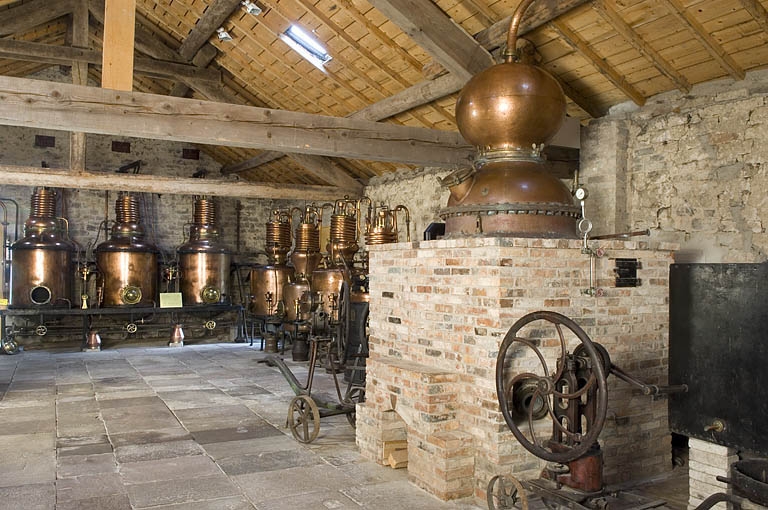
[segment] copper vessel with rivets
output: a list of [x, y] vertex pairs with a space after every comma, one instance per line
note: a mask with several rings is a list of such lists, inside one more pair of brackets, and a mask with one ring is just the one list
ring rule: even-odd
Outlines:
[[56, 217], [56, 192], [46, 188], [40, 188], [33, 191], [30, 215], [24, 226], [25, 236], [11, 246], [12, 259], [10, 280], [11, 284], [9, 308], [22, 308], [44, 306], [71, 306], [74, 272], [74, 244], [68, 240], [64, 220]]
[[179, 278], [183, 305], [191, 305], [218, 304], [230, 302], [230, 275], [231, 253], [219, 240], [216, 210], [216, 203], [212, 200], [201, 197], [195, 200], [193, 224], [190, 228], [188, 241], [177, 249], [180, 273]]
[[515, 11], [510, 25], [504, 62], [491, 67], [474, 76], [461, 91], [456, 103], [456, 120], [460, 131], [466, 140], [476, 146], [477, 154], [473, 168], [455, 172], [442, 182], [451, 192], [447, 206], [439, 214], [446, 224], [446, 234], [487, 234], [547, 237], [576, 237], [576, 224], [579, 214], [568, 189], [560, 180], [547, 171], [547, 165], [540, 153], [544, 146], [559, 130], [564, 120], [566, 101], [560, 85], [551, 75], [537, 66], [518, 62], [514, 54], [521, 17], [533, 0], [523, 0]]
[[101, 307], [155, 306], [158, 300], [159, 265], [158, 261], [159, 251], [155, 245], [145, 239], [145, 232], [141, 222], [138, 197], [130, 193], [121, 193], [116, 200], [116, 220], [111, 230], [111, 238], [96, 247], [96, 262], [98, 274], [97, 290], [101, 297]]
[[341, 306], [342, 293], [342, 287], [345, 282], [349, 285], [350, 277], [348, 271], [341, 267], [333, 266], [315, 269], [312, 274], [311, 282], [312, 300], [312, 307], [315, 312], [322, 312], [324, 315], [332, 320], [337, 320], [339, 307]]

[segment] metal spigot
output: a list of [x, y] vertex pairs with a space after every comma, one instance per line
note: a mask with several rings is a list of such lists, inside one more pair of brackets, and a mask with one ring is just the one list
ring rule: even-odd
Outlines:
[[705, 426], [704, 431], [707, 432], [720, 433], [724, 431], [726, 427], [725, 423], [722, 419], [716, 418], [707, 426]]

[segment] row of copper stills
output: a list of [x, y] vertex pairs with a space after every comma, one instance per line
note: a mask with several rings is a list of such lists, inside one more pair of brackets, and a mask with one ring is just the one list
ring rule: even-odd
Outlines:
[[[280, 337], [292, 343], [292, 356], [295, 361], [306, 361], [308, 357], [308, 342], [326, 340], [340, 365], [352, 353], [359, 351], [364, 340], [369, 301], [367, 251], [361, 252], [361, 241], [368, 245], [399, 242], [398, 216], [404, 217], [406, 227], [405, 240], [410, 241], [409, 229], [410, 221], [408, 208], [401, 205], [391, 208], [385, 204], [374, 205], [368, 197], [356, 199], [345, 198], [321, 206], [309, 205], [302, 209], [275, 210], [266, 226], [265, 249], [269, 264], [253, 268], [250, 273], [250, 312], [262, 320], [266, 351], [276, 352]], [[323, 254], [321, 248], [321, 228], [324, 224], [328, 229], [328, 240]]]
[[[148, 239], [141, 219], [139, 196], [129, 193], [120, 193], [115, 204], [115, 220], [110, 227], [105, 222], [102, 227], [110, 232], [109, 239], [85, 251], [69, 237], [68, 221], [56, 215], [57, 199], [54, 189], [37, 188], [32, 195], [30, 215], [24, 226], [24, 237], [11, 245], [10, 308], [134, 307], [150, 307], [159, 305], [161, 274], [173, 282], [181, 293], [183, 306], [227, 303], [230, 298], [230, 267], [231, 253], [219, 240], [215, 203], [208, 198], [195, 198], [194, 217], [187, 240], [176, 251], [177, 262], [161, 272], [161, 251]], [[95, 291], [89, 292], [89, 280], [95, 275]]]

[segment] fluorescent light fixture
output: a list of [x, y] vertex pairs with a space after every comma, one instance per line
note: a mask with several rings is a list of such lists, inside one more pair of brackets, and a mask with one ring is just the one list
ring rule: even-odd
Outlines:
[[217, 36], [219, 40], [224, 42], [231, 41], [233, 40], [232, 36], [222, 27], [220, 27], [216, 30], [217, 32]]
[[303, 29], [296, 25], [292, 25], [279, 37], [288, 45], [317, 68], [323, 71], [323, 66], [332, 59], [325, 48]]
[[240, 3], [245, 7], [246, 12], [255, 16], [259, 15], [263, 12], [261, 7], [249, 0], [244, 0]]

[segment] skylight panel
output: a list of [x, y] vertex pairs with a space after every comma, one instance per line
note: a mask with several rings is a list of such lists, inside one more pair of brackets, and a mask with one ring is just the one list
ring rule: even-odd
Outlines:
[[331, 56], [324, 47], [302, 28], [296, 25], [292, 25], [279, 37], [288, 45], [317, 68], [323, 71], [323, 66], [333, 58]]

